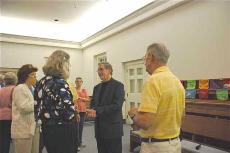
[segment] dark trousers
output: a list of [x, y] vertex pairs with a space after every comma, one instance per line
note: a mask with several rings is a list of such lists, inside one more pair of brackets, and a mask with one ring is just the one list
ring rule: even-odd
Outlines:
[[80, 144], [79, 137], [79, 123], [77, 123], [79, 122], [75, 123], [74, 127], [75, 125], [75, 129], [76, 133], [75, 134], [76, 144], [77, 148]]
[[79, 128], [79, 144], [81, 145], [82, 144], [82, 140], [83, 128], [86, 115], [86, 112], [81, 112], [79, 113], [80, 117]]
[[75, 124], [62, 124], [58, 125], [43, 125], [42, 127], [43, 139], [46, 149], [48, 153], [76, 153], [77, 149], [76, 136], [77, 131], [76, 130]]
[[101, 138], [96, 138], [97, 142], [98, 153], [122, 153], [122, 138], [113, 138], [109, 139]]
[[0, 153], [9, 153], [10, 146], [11, 136], [11, 120], [0, 120]]
[[41, 132], [40, 134], [39, 145], [39, 153], [43, 153], [42, 152], [44, 148], [43, 136]]

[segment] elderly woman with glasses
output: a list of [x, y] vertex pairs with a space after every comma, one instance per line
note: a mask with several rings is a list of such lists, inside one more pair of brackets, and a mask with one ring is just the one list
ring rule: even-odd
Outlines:
[[37, 104], [38, 116], [42, 123], [42, 133], [45, 146], [48, 153], [76, 153], [77, 148], [76, 147], [76, 118], [75, 111], [72, 94], [68, 84], [66, 80], [67, 80], [69, 76], [70, 56], [65, 52], [61, 50], [57, 50], [50, 55], [46, 63], [43, 67], [43, 71], [45, 75], [38, 83], [35, 89], [34, 95]]
[[20, 68], [19, 69], [17, 73], [18, 80], [18, 84], [14, 89], [12, 99], [12, 116], [11, 135], [15, 149], [15, 153], [31, 153], [32, 149], [32, 145], [35, 128], [36, 124], [35, 125], [34, 110], [34, 100], [33, 95], [31, 91], [36, 82], [36, 73], [38, 69], [32, 65], [31, 64], [28, 64], [24, 65]]

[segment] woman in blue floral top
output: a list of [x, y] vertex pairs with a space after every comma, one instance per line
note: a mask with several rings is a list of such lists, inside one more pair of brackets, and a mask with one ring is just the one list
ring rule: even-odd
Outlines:
[[35, 89], [34, 93], [36, 106], [35, 106], [39, 121], [40, 119], [42, 123], [42, 131], [44, 142], [46, 148], [48, 153], [76, 153], [77, 148], [76, 128], [76, 121], [75, 110], [73, 101], [73, 97], [70, 90], [68, 83], [66, 81], [69, 76], [69, 63], [70, 57], [65, 51], [57, 50], [48, 58], [47, 62], [43, 68], [43, 71], [45, 75], [38, 83]]

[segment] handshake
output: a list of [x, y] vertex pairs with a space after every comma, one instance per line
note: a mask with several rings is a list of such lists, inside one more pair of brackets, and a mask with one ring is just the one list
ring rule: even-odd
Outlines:
[[96, 110], [92, 109], [87, 109], [86, 112], [88, 117], [95, 118], [96, 116]]

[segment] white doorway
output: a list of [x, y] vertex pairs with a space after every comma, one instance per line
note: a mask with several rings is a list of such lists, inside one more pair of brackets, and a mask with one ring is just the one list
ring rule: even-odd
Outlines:
[[128, 116], [128, 112], [130, 109], [131, 108], [136, 107], [138, 108], [140, 104], [140, 96], [144, 82], [148, 76], [148, 75], [145, 69], [144, 62], [141, 58], [140, 60], [137, 60], [124, 63], [125, 77], [125, 89], [126, 93], [125, 100], [126, 98], [125, 105], [125, 112], [124, 110], [125, 115], [126, 123], [131, 124], [132, 122], [132, 121]]
[[101, 82], [101, 80], [98, 75], [97, 71], [98, 67], [98, 64], [103, 62], [107, 62], [107, 56], [105, 52], [104, 53], [100, 53], [100, 54], [94, 56], [94, 71], [95, 69], [94, 74], [95, 78], [94, 79], [94, 84], [97, 84]]

